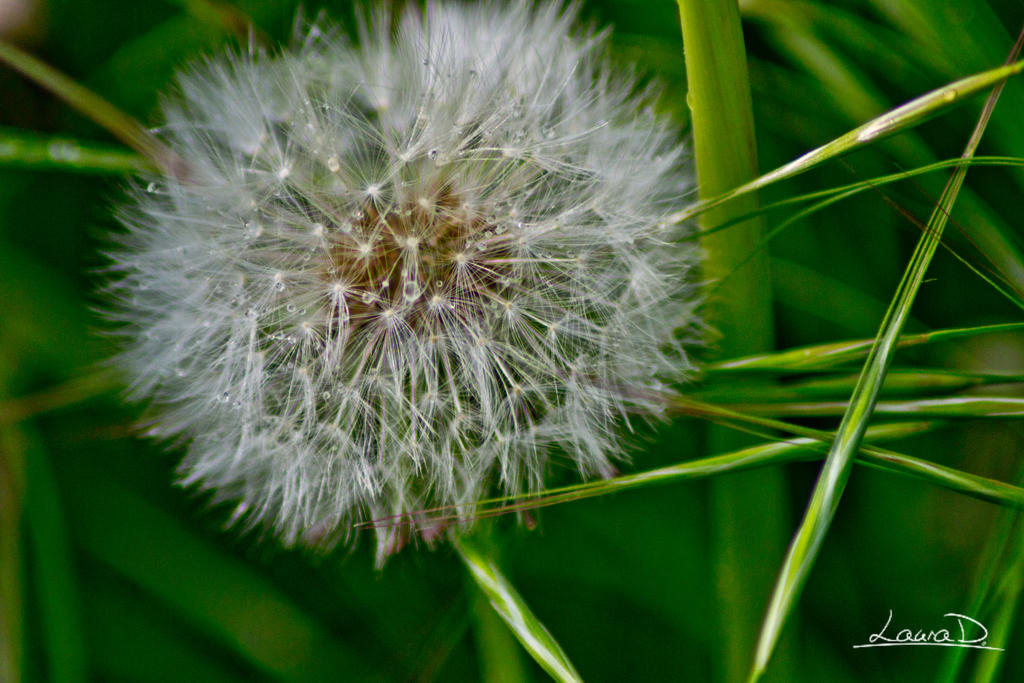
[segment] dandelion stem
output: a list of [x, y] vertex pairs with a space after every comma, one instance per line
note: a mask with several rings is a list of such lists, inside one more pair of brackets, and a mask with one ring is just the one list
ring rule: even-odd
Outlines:
[[452, 543], [477, 585], [483, 592], [496, 612], [508, 626], [515, 636], [541, 667], [557, 681], [573, 682], [582, 680], [565, 653], [549, 632], [537, 618], [491, 557], [482, 548], [477, 541], [469, 537], [451, 534]]

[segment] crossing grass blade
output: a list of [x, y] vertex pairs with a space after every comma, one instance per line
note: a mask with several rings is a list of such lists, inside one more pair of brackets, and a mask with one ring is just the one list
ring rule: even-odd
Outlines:
[[[686, 400], [680, 407], [689, 414], [700, 414], [725, 426], [766, 438], [772, 441], [728, 453], [697, 459], [644, 472], [546, 490], [531, 494], [484, 499], [473, 504], [472, 517], [481, 519], [612, 494], [634, 489], [802, 461], [818, 460], [824, 456], [836, 434], [776, 420], [739, 413], [719, 406]], [[869, 428], [865, 437], [872, 445], [862, 443], [856, 463], [881, 471], [910, 477], [984, 501], [1017, 509], [1024, 508], [1024, 488], [972, 474], [876, 446], [872, 443], [909, 437], [942, 427], [945, 423], [938, 421], [917, 421], [877, 425]], [[464, 517], [469, 511], [459, 510], [457, 505], [416, 511], [417, 519], [424, 518], [437, 523], [452, 522]], [[358, 524], [358, 529], [403, 524], [403, 518], [388, 517]], [[780, 440], [768, 430], [782, 431], [797, 436]]]
[[[1024, 418], [1024, 398], [1014, 397], [973, 395], [897, 401], [877, 401], [872, 412], [879, 415], [898, 416], [905, 418], [958, 418], [962, 419], [995, 418]], [[724, 406], [754, 415], [797, 417], [823, 417], [844, 415], [848, 408], [848, 401], [822, 402], [811, 402], [744, 403]]]
[[[885, 109], [887, 101], [884, 94], [861, 65], [877, 62], [876, 53], [864, 49], [868, 43], [853, 48], [861, 54], [850, 55], [842, 53], [835, 38], [823, 38], [818, 31], [819, 26], [828, 26], [839, 11], [832, 8], [815, 8], [805, 13], [806, 4], [789, 0], [754, 0], [744, 3], [745, 14], [756, 18], [766, 26], [769, 40], [779, 45], [782, 52], [791, 55], [795, 68], [809, 73], [813, 79], [832, 94], [831, 99], [848, 121], [862, 121]], [[965, 215], [971, 215], [971, 221], [958, 228], [1015, 294], [1018, 301], [1024, 299], [1024, 259], [1018, 246], [1013, 225], [1002, 219], [985, 199], [967, 188], [961, 191], [958, 202]], [[919, 166], [933, 161], [934, 155], [924, 140], [914, 132], [908, 132], [888, 145], [894, 157], [904, 166]], [[986, 61], [963, 69], [959, 73], [987, 66]], [[1004, 145], [1008, 149], [1021, 149], [1021, 143]], [[830, 27], [833, 33], [841, 32], [835, 27]]]
[[563, 682], [577, 682], [582, 680], [566, 654], [550, 633], [536, 617], [516, 590], [502, 573], [500, 569], [475, 540], [467, 536], [460, 536], [453, 534], [451, 538], [454, 546], [473, 579], [488, 599], [491, 605], [524, 647], [543, 669], [549, 673], [555, 680]]
[[73, 140], [66, 138], [44, 136], [8, 129], [0, 129], [0, 166], [45, 170], [63, 170], [75, 172], [94, 173], [128, 174], [146, 170], [151, 171], [156, 169], [149, 159], [136, 153], [117, 147]]
[[[709, 365], [705, 370], [709, 374], [740, 372], [802, 372], [828, 369], [866, 358], [875, 340], [861, 339], [806, 346], [774, 352], [721, 361]], [[900, 336], [895, 343], [898, 349], [924, 344], [967, 338], [983, 334], [1010, 333], [1024, 330], [1024, 323], [1006, 323], [992, 325], [945, 329], [911, 335]]]
[[[967, 167], [960, 167], [955, 171], [931, 216], [890, 305], [839, 427], [836, 438], [827, 456], [804, 517], [790, 546], [765, 617], [749, 680], [758, 681], [762, 677], [784, 627], [815, 561], [835, 513], [853, 464], [853, 458], [864, 436], [901, 331], [931, 259], [938, 247], [942, 233], [965, 177]], [[973, 156], [1000, 94], [1002, 81], [998, 81], [962, 154], [966, 158]], [[859, 135], [873, 137], [892, 123], [881, 122], [876, 126], [867, 128]], [[1015, 59], [1021, 48], [1019, 39], [1008, 62]], [[896, 119], [907, 114], [905, 110]]]
[[706, 229], [698, 230], [682, 239], [698, 239], [708, 234], [720, 231], [759, 215], [816, 200], [847, 198], [894, 183], [942, 170], [966, 166], [1015, 167], [1024, 166], [1024, 157], [998, 156], [980, 156], [967, 159], [959, 158], [942, 160], [918, 167], [865, 180], [797, 195], [769, 203], [759, 205], [756, 209], [736, 216]]
[[[846, 399], [855, 387], [857, 375], [846, 374], [821, 376], [819, 372], [810, 378], [781, 383], [772, 377], [758, 377], [726, 378], [740, 380], [711, 382], [684, 393], [688, 397], [720, 404], [727, 404]], [[918, 368], [895, 368], [888, 371], [881, 396], [903, 396], [922, 397], [927, 395], [948, 394], [973, 388], [1014, 383], [1024, 383], [1024, 375], [1010, 375]]]
[[1024, 71], [1024, 61], [988, 70], [953, 82], [914, 99], [874, 119], [774, 170], [746, 184], [714, 197], [703, 200], [671, 216], [670, 222], [682, 223], [731, 200], [800, 174], [828, 160], [847, 153], [883, 138], [919, 124], [977, 93]]
[[185, 171], [180, 161], [174, 158], [170, 151], [136, 120], [93, 92], [57, 70], [10, 43], [0, 40], [0, 61], [45, 88], [96, 123], [169, 174], [183, 175]]

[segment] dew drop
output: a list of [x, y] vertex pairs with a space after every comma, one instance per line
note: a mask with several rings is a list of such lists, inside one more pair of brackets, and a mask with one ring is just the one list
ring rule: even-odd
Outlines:
[[413, 280], [407, 280], [403, 286], [403, 296], [405, 300], [411, 303], [416, 301], [420, 295], [419, 287], [417, 282]]
[[145, 190], [149, 193], [155, 193], [157, 190], [157, 184], [154, 182], [149, 182]]
[[296, 312], [296, 306], [292, 303], [287, 303], [286, 308], [287, 312], [292, 313]]
[[340, 169], [340, 164], [339, 159], [335, 156], [330, 156], [326, 162], [327, 167], [331, 173], [337, 173]]
[[280, 280], [279, 280], [274, 283], [274, 287], [275, 291], [281, 292], [285, 290], [286, 287], [284, 282]]

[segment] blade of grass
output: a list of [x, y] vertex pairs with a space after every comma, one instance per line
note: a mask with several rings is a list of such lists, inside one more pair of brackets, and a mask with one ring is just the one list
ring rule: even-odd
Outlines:
[[[803, 401], [812, 399], [847, 398], [856, 384], [857, 375], [842, 375], [810, 379], [780, 384], [770, 381], [766, 383], [758, 381], [737, 381], [709, 383], [683, 394], [688, 397], [721, 404]], [[910, 394], [917, 397], [924, 394], [949, 393], [975, 387], [1024, 382], [1024, 375], [1014, 376], [967, 372], [909, 368], [899, 368], [888, 371], [881, 395], [892, 395]]]
[[[768, 33], [769, 39], [782, 45], [783, 51], [791, 54], [798, 69], [809, 71], [829, 95], [830, 101], [852, 122], [864, 120], [885, 109], [886, 99], [868, 76], [854, 66], [859, 60], [836, 52], [835, 41], [822, 40], [809, 22], [799, 17], [799, 3], [777, 0], [766, 3], [757, 0], [745, 4], [745, 9], [772, 28]], [[964, 214], [973, 217], [963, 228], [958, 227], [1015, 293], [1018, 301], [1024, 298], [1024, 262], [1011, 228], [985, 201], [967, 188], [961, 191], [958, 201]], [[918, 135], [911, 133], [901, 136], [891, 144], [893, 154], [905, 165], [917, 166], [934, 161], [934, 154]], [[831, 9], [819, 8], [819, 19], [827, 18]], [[1007, 148], [1019, 149], [1018, 145]]]
[[25, 515], [34, 579], [32, 583], [37, 595], [38, 618], [40, 623], [49, 679], [57, 683], [71, 683], [87, 680], [89, 667], [81, 618], [72, 554], [59, 494], [47, 453], [30, 424], [20, 428], [26, 444], [25, 459], [26, 478]]
[[135, 120], [90, 90], [82, 86], [67, 76], [11, 44], [0, 39], [0, 60], [24, 76], [34, 81], [107, 130], [118, 139], [150, 160], [169, 174], [184, 176], [184, 168], [168, 149]]
[[495, 612], [500, 616], [523, 646], [544, 670], [556, 680], [565, 682], [582, 680], [565, 653], [549, 632], [535, 616], [519, 594], [477, 542], [469, 537], [451, 534], [452, 543], [476, 584], [488, 599]]
[[24, 440], [18, 431], [9, 427], [0, 429], [0, 680], [18, 683], [21, 679], [21, 668], [24, 637], [23, 627], [24, 619], [22, 597], [22, 543], [21, 528], [25, 483]]
[[[1008, 575], [1005, 564], [1012, 564], [1017, 571], [1024, 570], [1024, 566], [1020, 566], [1019, 559], [1024, 556], [1024, 548], [1019, 526], [1021, 516], [1019, 510], [1003, 509], [999, 513], [981, 554], [975, 579], [972, 583], [971, 596], [963, 613], [984, 620], [988, 614], [984, 611], [991, 603], [993, 595], [997, 590], [997, 584], [999, 577]], [[968, 652], [962, 648], [951, 648], [938, 671], [936, 683], [956, 683]], [[1006, 562], [1006, 556], [1012, 542], [1018, 561]], [[1018, 484], [1024, 479], [1019, 473], [1016, 480]], [[993, 633], [1003, 634], [1002, 630]]]
[[[706, 410], [705, 417], [716, 416], [721, 424], [766, 438], [775, 438], [766, 430], [778, 430], [800, 435], [800, 437], [760, 444], [733, 452], [701, 458], [653, 470], [542, 491], [532, 494], [491, 498], [473, 503], [472, 517], [482, 519], [672, 482], [696, 479], [769, 466], [822, 459], [836, 434], [764, 418], [746, 415], [707, 404], [687, 402], [688, 409]], [[958, 470], [872, 445], [862, 444], [856, 462], [876, 470], [903, 475], [984, 501], [1017, 509], [1024, 508], [1024, 488]], [[874, 441], [903, 438], [941, 427], [941, 422], [927, 421], [870, 426], [866, 437]], [[442, 523], [463, 519], [468, 512], [454, 505], [415, 512], [416, 519]], [[358, 528], [388, 527], [405, 523], [402, 517], [386, 517], [358, 524]], [[760, 425], [764, 430], [751, 429], [748, 424]]]
[[[826, 460], [804, 517], [790, 546], [765, 618], [750, 676], [752, 682], [762, 677], [786, 622], [806, 581], [833, 518], [852, 467], [854, 455], [859, 449], [900, 333], [932, 257], [937, 249], [944, 228], [966, 174], [967, 167], [960, 167], [955, 171], [937, 205], [917, 246], [877, 335]], [[1003, 81], [999, 81], [988, 98], [978, 122], [965, 148], [964, 157], [973, 156], [1001, 92]], [[880, 124], [874, 129], [865, 129], [860, 137], [875, 137], [890, 124]], [[1023, 31], [1007, 62], [1015, 60], [1024, 39]]]
[[90, 555], [154, 597], [198, 631], [201, 637], [231, 650], [267, 675], [285, 680], [332, 680], [343, 670], [352, 680], [379, 680], [382, 676], [360, 654], [332, 635], [310, 615], [299, 608], [263, 574], [182, 526], [181, 522], [136, 493], [111, 481], [109, 475], [85, 463], [63, 473], [75, 478], [76, 486], [67, 488], [69, 518], [77, 542]]
[[35, 135], [9, 129], [0, 129], [0, 165], [43, 170], [55, 169], [79, 172], [124, 174], [156, 170], [147, 158], [121, 148], [78, 141], [64, 138]]
[[[975, 239], [978, 235], [972, 235], [972, 242], [978, 246], [983, 244], [990, 247], [984, 254], [991, 254], [994, 249], [1000, 251], [1002, 264], [995, 264], [995, 268], [989, 276], [946, 243], [942, 245], [966, 266], [1020, 309], [1024, 310], [1024, 298], [1021, 294], [1024, 290], [1020, 283], [1024, 278], [1016, 277], [1016, 282], [1009, 279], [1017, 269], [1009, 266], [1017, 263], [1015, 253], [1010, 251], [1005, 239], [994, 246], [993, 240]], [[758, 244], [748, 252], [747, 256], [736, 265], [735, 270], [719, 279], [710, 291], [712, 293], [749, 260], [765, 249], [770, 241], [794, 224], [830, 206], [859, 193], [861, 189], [854, 189], [831, 196], [802, 209], [783, 220], [764, 235]], [[907, 218], [913, 219], [912, 214], [902, 211]], [[1002, 284], [996, 282], [994, 278], [998, 278]], [[914, 219], [915, 224], [921, 224]]]
[[[862, 339], [807, 346], [712, 363], [704, 369], [709, 374], [740, 372], [799, 372], [828, 369], [865, 358], [875, 340]], [[1019, 332], [1024, 329], [1024, 323], [1006, 323], [992, 325], [946, 329], [899, 337], [896, 343], [897, 348], [901, 348], [971, 337], [983, 334]]]
[[[647, 471], [561, 487], [524, 495], [498, 497], [474, 502], [473, 517], [479, 519], [612, 494], [639, 488], [701, 478], [805, 460], [821, 459], [813, 452], [825, 443], [822, 438], [800, 437], [752, 446], [731, 452], [697, 459]], [[871, 429], [871, 438], [876, 441], [892, 440], [922, 433], [941, 426], [938, 422], [915, 422], [883, 425]], [[458, 520], [457, 508], [450, 506], [422, 511], [433, 522], [441, 523]], [[395, 519], [381, 519], [366, 524], [386, 525], [394, 523]]]
[[1005, 661], [1005, 651], [1019, 604], [1019, 599], [1024, 588], [1023, 564], [1019, 559], [1010, 569], [996, 609], [994, 620], [990, 622], [992, 634], [987, 642], [987, 646], [1000, 650], [984, 650], [979, 653], [974, 674], [971, 678], [972, 683], [994, 683], [999, 680], [999, 675]]
[[123, 384], [113, 373], [99, 372], [95, 374], [76, 377], [61, 384], [31, 395], [17, 397], [0, 401], [0, 426], [11, 424], [42, 413], [72, 405], [121, 388]]
[[705, 229], [699, 230], [683, 238], [685, 240], [696, 239], [728, 228], [758, 215], [762, 215], [775, 210], [811, 201], [838, 197], [845, 198], [855, 196], [869, 190], [874, 190], [886, 185], [942, 170], [964, 166], [1016, 167], [1024, 166], [1024, 157], [1000, 156], [979, 156], [968, 159], [960, 158], [942, 160], [907, 170], [879, 176], [865, 180], [788, 197], [768, 204], [762, 204], [752, 211], [735, 216], [724, 222]]
[[982, 72], [953, 82], [905, 103], [784, 165], [750, 182], [716, 196], [704, 199], [672, 216], [669, 220], [679, 223], [689, 220], [731, 200], [763, 188], [774, 183], [800, 174], [832, 158], [842, 155], [887, 136], [914, 126], [938, 114], [953, 105], [961, 103], [971, 96], [1024, 71], [1024, 61]]
[[[1024, 418], [1024, 398], [996, 396], [958, 396], [952, 397], [898, 401], [878, 401], [874, 407], [874, 413], [882, 415], [896, 415], [909, 418]], [[822, 417], [843, 415], [848, 409], [848, 401], [835, 402], [788, 402], [766, 403], [742, 403], [723, 406], [755, 415], [798, 417]]]
[[475, 628], [475, 637], [479, 654], [481, 680], [485, 683], [515, 683], [529, 679], [520, 657], [521, 650], [509, 629], [492, 606], [483, 591], [474, 584], [472, 606]]
[[258, 45], [269, 45], [267, 37], [256, 27], [250, 17], [239, 9], [229, 3], [216, 0], [166, 0], [180, 7], [200, 21], [233, 34], [240, 40], [245, 41], [254, 40]]
[[[753, 111], [742, 29], [736, 0], [678, 0], [699, 194], [701, 198], [712, 197], [753, 180], [758, 174]], [[720, 681], [741, 680], [744, 654], [753, 650], [757, 629], [756, 611], [751, 606], [763, 603], [771, 584], [771, 573], [765, 570], [784, 549], [787, 513], [786, 484], [780, 471], [766, 470], [711, 482], [709, 491], [712, 569], [718, 595], [718, 630], [722, 635], [722, 648], [732, 656], [717, 658]], [[759, 216], [720, 232], [706, 235], [700, 240], [706, 254], [703, 277], [722, 284], [708, 300], [708, 319], [720, 334], [716, 351], [725, 356], [771, 349], [775, 337], [768, 253], [760, 250], [747, 259], [750, 250], [760, 244], [764, 229]], [[757, 208], [759, 198], [751, 192], [734, 204], [720, 207], [701, 215], [700, 225], [705, 229]], [[705, 441], [710, 452], [735, 449], [750, 442], [748, 438], [712, 426]]]

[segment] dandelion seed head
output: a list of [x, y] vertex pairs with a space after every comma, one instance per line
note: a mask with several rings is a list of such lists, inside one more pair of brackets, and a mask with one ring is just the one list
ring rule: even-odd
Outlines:
[[[158, 435], [188, 442], [180, 479], [238, 504], [236, 518], [267, 527], [285, 543], [327, 547], [347, 536], [353, 523], [452, 505], [468, 521], [474, 501], [494, 492], [514, 494], [540, 489], [555, 457], [566, 459], [582, 477], [607, 476], [624, 453], [616, 426], [625, 413], [658, 414], [654, 393], [683, 378], [689, 367], [685, 343], [696, 335], [694, 267], [699, 253], [666, 218], [690, 186], [677, 133], [667, 121], [645, 112], [653, 96], [605, 64], [605, 35], [574, 31], [575, 9], [519, 3], [434, 4], [402, 12], [396, 28], [384, 11], [361, 21], [356, 45], [324, 26], [314, 27], [284, 54], [215, 57], [179, 76], [179, 94], [165, 101], [162, 137], [189, 168], [186, 178], [154, 178], [161, 192], [136, 191], [122, 215], [127, 231], [114, 251], [114, 317], [128, 341], [117, 361], [128, 371], [135, 396], [152, 399]], [[378, 556], [382, 558], [405, 542], [408, 525], [377, 529]]]

